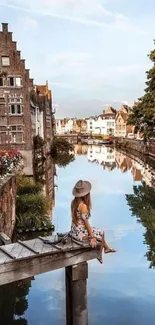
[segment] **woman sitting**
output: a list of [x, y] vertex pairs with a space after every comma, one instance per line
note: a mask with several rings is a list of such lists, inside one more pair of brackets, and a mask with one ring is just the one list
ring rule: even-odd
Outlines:
[[89, 222], [89, 219], [91, 215], [91, 201], [90, 196], [91, 186], [90, 182], [81, 180], [76, 183], [76, 184], [73, 189], [72, 193], [75, 198], [73, 200], [71, 204], [72, 221], [71, 232], [72, 237], [79, 241], [90, 240], [90, 244], [93, 248], [97, 246], [97, 241], [101, 241], [101, 244], [99, 252], [98, 259], [101, 264], [103, 263], [102, 257], [102, 253], [103, 249], [106, 254], [116, 252], [116, 250], [112, 248], [111, 249], [105, 240], [104, 232], [103, 230], [98, 228], [92, 227], [91, 226]]

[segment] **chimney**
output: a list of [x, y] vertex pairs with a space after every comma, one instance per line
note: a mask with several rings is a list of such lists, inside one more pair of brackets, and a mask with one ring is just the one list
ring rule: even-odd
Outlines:
[[7, 34], [8, 30], [8, 23], [2, 23], [2, 32], [6, 32]]

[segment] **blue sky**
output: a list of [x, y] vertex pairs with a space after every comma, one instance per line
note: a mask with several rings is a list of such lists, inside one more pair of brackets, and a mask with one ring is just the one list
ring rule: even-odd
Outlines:
[[31, 69], [31, 76], [34, 77], [36, 83], [42, 83], [48, 80], [49, 84], [53, 91], [54, 102], [57, 106], [57, 116], [82, 116], [100, 112], [104, 105], [112, 104], [114, 107], [118, 107], [120, 103], [125, 102], [131, 104], [139, 97], [143, 94], [143, 90], [145, 86], [145, 72], [150, 66], [147, 54], [153, 47], [153, 40], [155, 37], [155, 29], [154, 25], [155, 13], [155, 4], [154, 0], [139, 0], [135, 1], [117, 0], [26, 0], [0, 0], [0, 22], [9, 22], [9, 28], [14, 34], [14, 39], [18, 41], [18, 47], [22, 52], [23, 57], [26, 58], [27, 67]]

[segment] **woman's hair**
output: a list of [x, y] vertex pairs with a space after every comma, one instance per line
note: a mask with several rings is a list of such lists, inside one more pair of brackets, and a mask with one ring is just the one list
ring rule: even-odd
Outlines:
[[82, 197], [75, 197], [71, 203], [71, 208], [72, 220], [76, 226], [78, 223], [77, 210], [79, 206], [80, 203], [82, 202], [87, 206], [88, 212], [89, 217], [91, 215], [90, 211], [91, 213], [91, 202], [90, 193], [88, 193], [88, 194]]

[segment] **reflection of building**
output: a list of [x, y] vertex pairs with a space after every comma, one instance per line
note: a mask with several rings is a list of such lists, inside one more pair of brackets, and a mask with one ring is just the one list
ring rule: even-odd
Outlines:
[[75, 147], [74, 152], [75, 150], [75, 155], [86, 155], [88, 151], [88, 146], [87, 145], [79, 144], [77, 145], [75, 145]]
[[118, 151], [116, 151], [116, 164], [117, 166], [123, 173], [126, 172], [131, 169], [132, 165], [132, 161], [131, 158], [128, 157], [122, 153]]
[[109, 170], [110, 166], [114, 166], [115, 162], [115, 150], [111, 148], [103, 146], [99, 146], [91, 145], [93, 146], [88, 146], [88, 160], [92, 162], [96, 162], [104, 166], [107, 166]]

